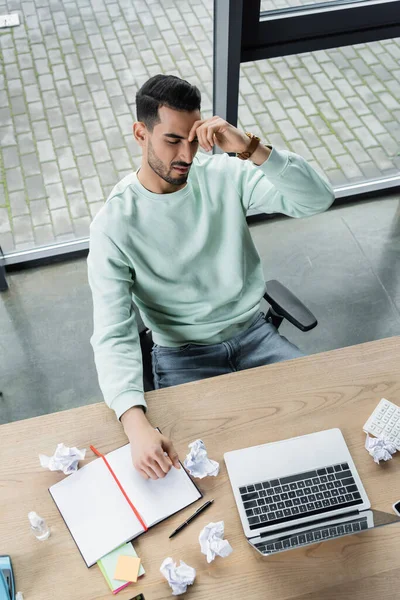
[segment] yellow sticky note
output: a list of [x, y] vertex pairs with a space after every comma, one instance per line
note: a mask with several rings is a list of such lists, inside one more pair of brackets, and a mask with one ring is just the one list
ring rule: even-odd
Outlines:
[[120, 555], [122, 556], [119, 556], [114, 575], [114, 579], [118, 580], [127, 581], [135, 583], [137, 581], [141, 560], [137, 557]]

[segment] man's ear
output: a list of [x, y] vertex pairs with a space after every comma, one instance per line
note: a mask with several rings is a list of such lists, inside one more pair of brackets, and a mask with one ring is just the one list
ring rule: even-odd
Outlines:
[[146, 146], [146, 140], [148, 135], [148, 131], [146, 125], [142, 122], [135, 122], [133, 125], [133, 134], [136, 141], [142, 148]]

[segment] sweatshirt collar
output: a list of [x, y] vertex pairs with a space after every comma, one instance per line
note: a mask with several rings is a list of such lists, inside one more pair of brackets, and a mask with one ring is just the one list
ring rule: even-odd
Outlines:
[[191, 192], [190, 173], [188, 178], [187, 183], [183, 188], [175, 192], [169, 193], [160, 194], [154, 193], [146, 189], [140, 182], [137, 175], [139, 170], [139, 167], [135, 173], [134, 172], [133, 184], [140, 194], [140, 195], [156, 201], [163, 202], [168, 200], [173, 201], [183, 198]]

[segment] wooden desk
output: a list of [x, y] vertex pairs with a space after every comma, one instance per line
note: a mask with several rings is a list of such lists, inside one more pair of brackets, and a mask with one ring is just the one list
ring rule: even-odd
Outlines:
[[[400, 529], [395, 525], [266, 558], [259, 557], [248, 545], [243, 534], [223, 460], [225, 451], [336, 427], [342, 430], [373, 507], [390, 512], [392, 503], [400, 498], [400, 456], [378, 467], [364, 449], [363, 424], [382, 396], [400, 404], [400, 337], [387, 339], [146, 394], [151, 422], [173, 439], [182, 460], [189, 443], [199, 437], [205, 441], [210, 457], [221, 462], [220, 476], [199, 481], [206, 498], [216, 498], [213, 506], [173, 540], [168, 540], [168, 534], [194, 510], [192, 506], [137, 539], [135, 545], [147, 573], [136, 586], [130, 586], [117, 596], [121, 600], [142, 592], [147, 600], [171, 599], [171, 590], [158, 570], [165, 556], [183, 560], [198, 570], [194, 586], [188, 588], [187, 598], [230, 600], [243, 599], [360, 600], [371, 596], [398, 599], [399, 575]], [[52, 454], [57, 443], [89, 448], [91, 443], [105, 453], [127, 442], [122, 429], [110, 410], [103, 403], [0, 426], [0, 552], [11, 554], [16, 577], [16, 589], [24, 592], [26, 600], [105, 600], [113, 597], [97, 567], [87, 569], [47, 490], [49, 486], [63, 478], [62, 474], [49, 472], [39, 466], [38, 453]], [[199, 549], [198, 533], [206, 523], [224, 518], [226, 537], [235, 549], [231, 556], [208, 564]], [[30, 534], [27, 513], [34, 509], [47, 520], [53, 532], [49, 540], [40, 543]]]

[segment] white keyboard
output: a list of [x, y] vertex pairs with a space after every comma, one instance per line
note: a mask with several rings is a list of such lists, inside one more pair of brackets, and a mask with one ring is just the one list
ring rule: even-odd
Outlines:
[[397, 449], [400, 450], [400, 407], [391, 402], [383, 398], [381, 400], [369, 418], [363, 426], [363, 430], [377, 437], [387, 439], [392, 442], [393, 442]]

